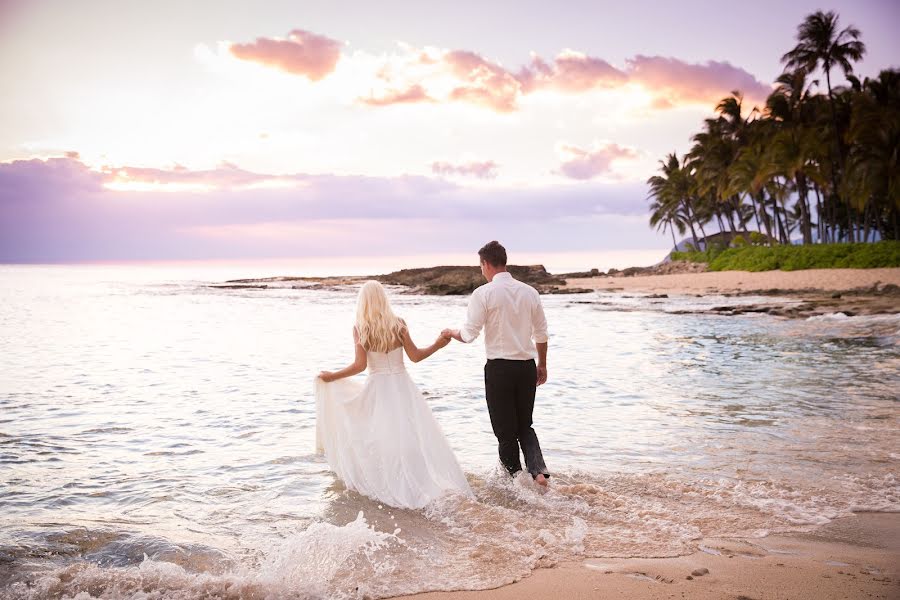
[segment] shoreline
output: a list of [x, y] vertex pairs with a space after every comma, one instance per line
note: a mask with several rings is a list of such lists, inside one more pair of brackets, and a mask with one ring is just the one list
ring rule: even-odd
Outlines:
[[761, 272], [729, 271], [661, 274], [626, 276], [614, 276], [566, 279], [566, 287], [588, 288], [597, 291], [641, 291], [650, 293], [709, 294], [738, 294], [742, 295], [779, 293], [790, 294], [812, 294], [828, 292], [850, 293], [871, 290], [877, 286], [900, 286], [900, 267], [868, 269], [816, 269], [792, 271], [765, 271]]
[[[515, 277], [533, 286], [542, 294], [578, 294], [599, 301], [596, 294], [646, 294], [654, 298], [682, 297], [757, 296], [761, 299], [739, 304], [727, 303], [682, 311], [677, 310], [668, 312], [706, 313], [730, 316], [752, 313], [791, 318], [806, 318], [841, 313], [847, 316], [874, 315], [891, 315], [900, 313], [900, 268], [854, 269], [823, 269], [755, 272], [737, 271], [682, 271], [685, 265], [678, 265], [673, 272], [624, 274], [629, 270], [608, 274], [592, 272], [552, 275], [539, 265], [509, 267]], [[285, 276], [232, 280], [207, 286], [214, 289], [259, 290], [286, 288], [332, 291], [345, 291], [369, 279], [375, 279], [398, 288], [400, 294], [441, 296], [448, 295], [465, 296], [485, 282], [476, 266], [439, 266], [425, 269], [407, 269], [384, 275], [362, 276], [335, 276], [319, 278]]]
[[847, 598], [891, 599], [900, 596], [900, 513], [864, 513], [837, 519], [810, 532], [775, 534], [760, 538], [705, 538], [697, 544], [700, 549], [689, 555], [669, 558], [589, 558], [579, 562], [564, 562], [549, 568], [537, 569], [515, 583], [495, 589], [474, 591], [430, 592], [400, 597], [418, 600], [541, 600], [553, 598], [581, 599], [611, 597], [633, 600], [679, 598], [753, 600], [784, 599], [835, 600]]
[[686, 296], [762, 296], [763, 300], [739, 306], [727, 305], [693, 312], [708, 312], [728, 316], [752, 313], [791, 318], [807, 318], [841, 313], [847, 316], [878, 315], [891, 315], [900, 313], [900, 268], [883, 268], [879, 269], [825, 269], [794, 271], [769, 271], [761, 272], [727, 271], [582, 278], [566, 279], [566, 288], [589, 289], [595, 293], [645, 293], [653, 297]]

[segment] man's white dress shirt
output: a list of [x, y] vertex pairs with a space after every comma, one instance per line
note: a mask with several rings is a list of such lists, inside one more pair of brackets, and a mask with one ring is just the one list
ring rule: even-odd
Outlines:
[[465, 343], [475, 340], [484, 327], [486, 355], [487, 359], [529, 360], [537, 357], [535, 343], [548, 342], [547, 325], [539, 294], [534, 288], [513, 278], [507, 271], [495, 274], [492, 280], [474, 291], [469, 301], [466, 323], [460, 330], [460, 336]]

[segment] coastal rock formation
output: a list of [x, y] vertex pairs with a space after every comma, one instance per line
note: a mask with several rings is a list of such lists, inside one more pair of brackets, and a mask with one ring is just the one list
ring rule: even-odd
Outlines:
[[[358, 285], [367, 280], [373, 279], [387, 285], [401, 286], [405, 288], [402, 293], [426, 295], [467, 295], [486, 282], [478, 266], [437, 266], [425, 268], [406, 269], [383, 275], [363, 276], [339, 276], [318, 278], [282, 276], [252, 279], [229, 280], [223, 283], [209, 286], [220, 289], [261, 289], [286, 287], [308, 289], [341, 289], [347, 286]], [[574, 287], [566, 287], [566, 278], [548, 273], [543, 265], [518, 266], [510, 265], [507, 269], [515, 278], [532, 286], [541, 294], [561, 294], [588, 293], [594, 290]]]
[[[408, 293], [432, 295], [468, 295], [485, 282], [479, 267], [473, 266], [438, 266], [429, 268], [405, 269], [385, 275], [375, 276], [372, 278], [387, 284], [408, 286]], [[521, 266], [509, 265], [508, 270], [515, 278], [534, 287], [541, 293], [558, 293], [565, 285], [565, 278], [549, 274], [542, 265]], [[564, 293], [578, 293], [566, 289]]]
[[612, 269], [608, 271], [607, 276], [614, 277], [625, 277], [655, 275], [662, 275], [686, 273], [698, 273], [707, 271], [708, 265], [705, 263], [699, 263], [684, 261], [671, 261], [648, 267], [630, 267], [622, 270]]

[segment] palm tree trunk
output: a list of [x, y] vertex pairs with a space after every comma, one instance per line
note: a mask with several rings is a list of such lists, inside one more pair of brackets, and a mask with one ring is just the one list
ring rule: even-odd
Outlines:
[[817, 214], [817, 228], [819, 243], [826, 243], [824, 209], [818, 192], [818, 188], [813, 181], [812, 187], [816, 198]]
[[786, 231], [781, 215], [781, 212], [777, 198], [772, 197], [773, 205], [773, 212], [779, 234], [779, 241], [783, 244], [787, 244]]
[[823, 201], [817, 184], [813, 180], [812, 186], [817, 202], [817, 208], [819, 220], [820, 232], [820, 241], [823, 243], [830, 243], [831, 239], [829, 231], [829, 226], [830, 220], [828, 215], [829, 209], [828, 205]]
[[866, 203], [864, 211], [863, 224], [863, 228], [864, 233], [862, 242], [869, 242], [870, 225], [872, 220], [872, 213], [874, 212], [872, 209], [872, 202], [870, 197]]
[[900, 240], [900, 219], [898, 219], [898, 211], [895, 206], [892, 206], [891, 211], [893, 224], [894, 234], [894, 240]]
[[718, 211], [715, 211], [715, 216], [717, 220], [718, 227], [720, 232], [724, 232], [725, 230], [725, 226], [720, 211], [716, 210]]
[[761, 189], [757, 204], [762, 213], [763, 221], [768, 238], [767, 243], [772, 246], [772, 230], [770, 218], [765, 205], [765, 192]]
[[682, 203], [685, 208], [688, 224], [691, 231], [694, 248], [696, 251], [700, 251], [698, 240], [694, 226], [694, 217], [689, 202], [686, 200], [682, 200]]
[[800, 227], [804, 245], [812, 243], [811, 234], [811, 226], [809, 210], [809, 205], [807, 201], [808, 192], [805, 177], [802, 173], [798, 172], [795, 177], [798, 191], [798, 201], [800, 205], [801, 213], [801, 220]]
[[747, 195], [749, 195], [751, 199], [751, 202], [753, 209], [754, 216], [757, 228], [757, 231], [762, 232], [762, 228], [759, 215], [758, 206], [756, 199], [752, 193]]
[[839, 199], [838, 192], [837, 163], [843, 163], [841, 146], [838, 131], [838, 124], [833, 94], [830, 79], [830, 68], [825, 68], [826, 79], [828, 91], [829, 103], [832, 121], [833, 133], [833, 138], [836, 154], [831, 161], [831, 176], [833, 188], [833, 194], [835, 199]]

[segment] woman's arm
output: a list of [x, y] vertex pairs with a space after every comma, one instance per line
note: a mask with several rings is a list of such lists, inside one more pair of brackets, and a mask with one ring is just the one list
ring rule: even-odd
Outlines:
[[411, 338], [408, 328], [404, 321], [404, 327], [401, 332], [401, 340], [405, 351], [410, 360], [417, 363], [429, 357], [438, 350], [448, 345], [450, 341], [450, 337], [441, 334], [432, 345], [421, 349], [417, 347]]
[[357, 331], [354, 327], [353, 332], [355, 357], [353, 363], [343, 369], [335, 372], [323, 371], [319, 373], [319, 377], [325, 382], [328, 382], [358, 374], [365, 370], [367, 366], [366, 350], [360, 345]]

